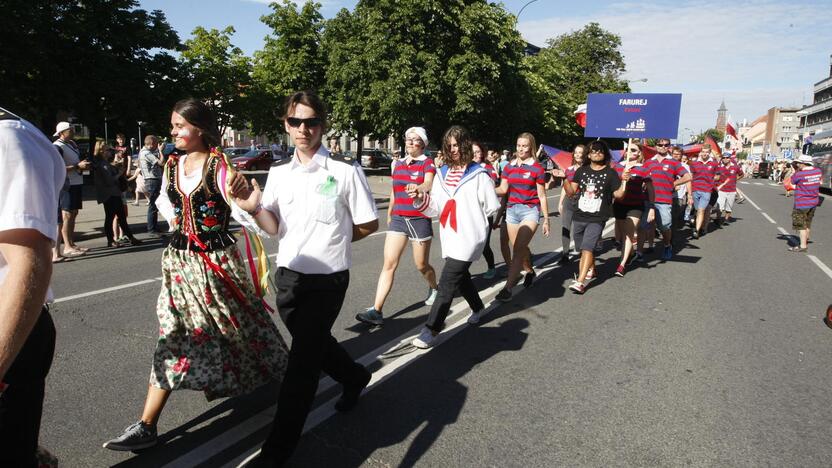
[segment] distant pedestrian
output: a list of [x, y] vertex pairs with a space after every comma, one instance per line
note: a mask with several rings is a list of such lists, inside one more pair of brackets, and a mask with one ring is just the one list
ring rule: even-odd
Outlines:
[[[558, 209], [560, 215], [562, 227], [561, 233], [562, 245], [562, 251], [559, 263], [564, 264], [568, 263], [573, 253], [571, 250], [572, 232], [572, 220], [577, 199], [567, 195], [564, 187], [567, 182], [572, 182], [576, 171], [583, 163], [586, 146], [580, 143], [573, 149], [571, 165], [565, 169], [565, 179], [561, 188]], [[573, 255], [580, 255], [576, 251]]]
[[[692, 185], [690, 181], [690, 176], [686, 182], [677, 184], [673, 199], [673, 220], [674, 224], [673, 228], [677, 231], [690, 220], [690, 211], [692, 204]], [[687, 155], [684, 154], [684, 150], [678, 146], [674, 146], [671, 151], [671, 156], [674, 160], [678, 161], [687, 173], [690, 172]]]
[[460, 293], [473, 311], [467, 321], [472, 324], [478, 323], [484, 305], [472, 280], [469, 270], [472, 263], [478, 259], [482, 251], [488, 226], [488, 217], [498, 210], [499, 203], [491, 177], [479, 164], [473, 162], [472, 140], [467, 130], [459, 126], [452, 126], [444, 133], [442, 145], [447, 157], [447, 166], [441, 169], [431, 192], [410, 192], [416, 199], [416, 206], [428, 216], [439, 216], [442, 253], [445, 263], [439, 282], [439, 294], [431, 309], [427, 322], [418, 337], [411, 342], [415, 347], [423, 349], [433, 346], [437, 335], [442, 331], [454, 297]]
[[[486, 238], [482, 254], [487, 264], [487, 270], [483, 275], [483, 279], [493, 279], [496, 275], [496, 268], [494, 254], [490, 244], [491, 235], [494, 225], [494, 217], [490, 216], [486, 234]], [[472, 161], [479, 164], [484, 168], [495, 184], [495, 188], [499, 185], [496, 171], [489, 161], [484, 159], [484, 154], [492, 154], [491, 150], [486, 152], [486, 146], [475, 140], [472, 144], [473, 157]]]
[[0, 216], [0, 288], [2, 295], [0, 310], [0, 467], [27, 467], [50, 466], [37, 458], [46, 377], [51, 367], [55, 344], [55, 329], [46, 304], [53, 300], [50, 282], [52, 273], [51, 250], [58, 234], [56, 221], [59, 193], [65, 181], [67, 165], [47, 138], [32, 124], [0, 107]]
[[800, 155], [796, 162], [798, 170], [791, 178], [791, 182], [795, 186], [794, 205], [792, 213], [792, 223], [799, 236], [799, 244], [788, 249], [793, 252], [807, 252], [811, 233], [811, 227], [816, 208], [820, 201], [819, 192], [822, 176], [822, 171], [814, 165], [811, 155]]
[[379, 326], [383, 323], [382, 309], [392, 288], [395, 274], [404, 251], [409, 242], [412, 248], [414, 264], [430, 288], [423, 305], [432, 306], [438, 293], [436, 274], [429, 260], [433, 236], [432, 220], [413, 207], [413, 201], [409, 193], [415, 191], [430, 191], [437, 171], [431, 160], [423, 154], [429, 140], [425, 129], [420, 127], [411, 127], [405, 132], [407, 156], [403, 159], [393, 161], [392, 184], [388, 206], [388, 227], [383, 250], [383, 264], [378, 280], [373, 306], [356, 315], [356, 320], [369, 324]]
[[116, 235], [113, 226], [117, 223], [130, 245], [139, 245], [143, 243], [134, 237], [127, 220], [119, 178], [122, 174], [123, 167], [114, 165], [114, 154], [112, 149], [107, 147], [104, 141], [98, 141], [95, 148], [92, 168], [98, 204], [103, 204], [105, 214], [103, 226], [109, 249], [123, 246]]
[[538, 150], [534, 136], [529, 133], [521, 133], [516, 139], [517, 157], [505, 167], [501, 184], [496, 192], [499, 197], [508, 194], [506, 217], [507, 229], [512, 250], [512, 258], [506, 283], [495, 299], [508, 302], [512, 297], [512, 289], [520, 279], [522, 272], [525, 272], [523, 286], [530, 287], [536, 275], [532, 265], [529, 245], [540, 223], [544, 236], [549, 237], [549, 222], [548, 203], [545, 190], [545, 170], [534, 157]]
[[719, 177], [719, 182], [717, 187], [718, 195], [718, 224], [725, 222], [732, 222], [732, 212], [737, 190], [737, 181], [743, 178], [744, 174], [739, 166], [731, 161], [730, 153], [726, 153], [722, 155], [721, 164], [717, 170]]
[[144, 179], [145, 188], [148, 199], [147, 222], [147, 233], [153, 236], [161, 236], [158, 225], [158, 209], [155, 203], [161, 192], [163, 174], [164, 158], [159, 149], [159, 140], [157, 136], [153, 135], [146, 135], [144, 142], [144, 146], [139, 154], [139, 160], [140, 166]]
[[[159, 326], [148, 389], [140, 419], [126, 428], [119, 436], [104, 443], [104, 448], [120, 451], [133, 451], [153, 446], [158, 442], [157, 423], [172, 391], [186, 389], [201, 391], [208, 400], [245, 394], [273, 380], [280, 379], [287, 365], [288, 355], [285, 344], [269, 314], [260, 289], [260, 278], [248, 278], [249, 269], [236, 245], [237, 239], [228, 229], [231, 218], [250, 226], [253, 222], [226, 194], [226, 181], [232, 168], [217, 147], [220, 137], [215, 118], [206, 104], [196, 100], [188, 99], [175, 103], [171, 117], [171, 135], [182, 156], [172, 156], [164, 168], [163, 191], [158, 200], [160, 211], [174, 228], [170, 243], [162, 254], [162, 286], [156, 306]], [[154, 147], [153, 140], [147, 140], [146, 148]]]
[[[568, 196], [577, 196], [578, 200], [573, 218], [573, 233], [576, 246], [581, 252], [581, 256], [578, 275], [569, 287], [574, 293], [583, 294], [589, 282], [595, 279], [595, 247], [603, 232], [606, 221], [612, 216], [612, 207], [613, 199], [622, 199], [625, 193], [626, 184], [622, 183], [616, 171], [609, 164], [613, 157], [607, 144], [601, 140], [590, 142], [588, 149], [588, 162], [576, 171], [572, 182], [566, 182], [564, 186]], [[562, 171], [555, 171], [556, 177], [566, 177]]]
[[132, 175], [131, 174], [127, 182], [135, 181], [135, 190], [134, 188], [135, 199], [132, 205], [139, 207], [140, 199], [143, 195], [147, 201], [146, 205], [149, 205], [149, 199], [146, 192], [144, 176], [141, 167], [141, 162], [137, 159], [134, 168], [131, 161]]
[[[125, 146], [126, 142], [124, 135], [120, 133], [116, 135], [116, 146], [112, 149], [114, 152], [114, 157], [112, 165], [119, 170], [118, 180], [119, 188], [122, 192], [122, 200], [125, 219], [128, 215], [127, 191], [129, 182], [128, 180], [132, 163], [128, 147]], [[128, 243], [129, 239], [122, 230], [120, 225], [118, 219], [113, 219], [113, 230], [115, 239], [121, 243]]]
[[64, 243], [64, 250], [63, 255], [67, 257], [73, 257], [85, 254], [88, 249], [77, 245], [74, 240], [76, 218], [83, 203], [83, 187], [84, 181], [82, 173], [90, 167], [90, 160], [82, 159], [79, 147], [73, 139], [74, 131], [68, 122], [58, 122], [54, 136], [59, 137], [54, 143], [65, 163], [66, 171], [66, 180], [60, 194], [60, 208], [62, 212], [62, 235]]
[[703, 145], [697, 158], [689, 162], [692, 175], [692, 183], [694, 207], [696, 211], [696, 220], [692, 238], [696, 239], [700, 236], [706, 234], [710, 218], [710, 201], [715, 185], [715, 175], [718, 164], [712, 157], [711, 146]]

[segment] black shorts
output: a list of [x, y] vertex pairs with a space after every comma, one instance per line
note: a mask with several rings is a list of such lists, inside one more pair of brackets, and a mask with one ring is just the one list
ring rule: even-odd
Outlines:
[[70, 185], [67, 190], [60, 191], [59, 204], [61, 211], [70, 211], [77, 210], [82, 208], [82, 197], [83, 199], [82, 185]]
[[709, 204], [710, 207], [714, 207], [717, 203], [718, 199], [718, 191], [714, 190], [713, 190], [710, 197]]
[[592, 222], [574, 221], [573, 219], [573, 231], [572, 233], [576, 249], [582, 251], [593, 251], [597, 243], [602, 236], [605, 224], [604, 222]]
[[613, 203], [613, 213], [616, 220], [623, 220], [629, 217], [640, 219], [643, 213], [643, 206], [639, 205], [625, 205], [617, 203]]

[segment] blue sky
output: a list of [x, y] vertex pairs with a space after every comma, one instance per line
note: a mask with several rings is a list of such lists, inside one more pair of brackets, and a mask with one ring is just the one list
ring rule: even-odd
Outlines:
[[[593, 20], [622, 37], [622, 48], [628, 68], [627, 79], [647, 78], [648, 82], [631, 84], [633, 92], [674, 92], [684, 94], [679, 136], [686, 137], [687, 128], [698, 131], [715, 125], [717, 107], [723, 98], [734, 121], [753, 120], [775, 106], [799, 106], [812, 102], [812, 84], [828, 76], [832, 41], [828, 0], [795, 0], [791, 1], [757, 0], [730, 2], [712, 0], [676, 1], [618, 1], [586, 0], [579, 2], [560, 0], [537, 0], [527, 6], [520, 16], [519, 29], [526, 39], [538, 45], [544, 45], [547, 39], [575, 30]], [[248, 54], [260, 48], [269, 31], [258, 19], [270, 11], [266, 0], [140, 0], [141, 8], [162, 10], [184, 41], [196, 26], [222, 28], [231, 24], [237, 30], [233, 42]], [[353, 8], [356, 0], [322, 0], [322, 14], [330, 18], [341, 8]], [[502, 2], [510, 12], [517, 13], [529, 0], [510, 0]]]

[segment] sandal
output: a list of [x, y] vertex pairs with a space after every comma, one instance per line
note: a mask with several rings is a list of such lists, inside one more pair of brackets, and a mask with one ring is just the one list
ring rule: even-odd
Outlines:
[[66, 256], [58, 256], [60, 257], [55, 257], [52, 259], [52, 263], [54, 264], [64, 262], [68, 259]]
[[86, 254], [86, 252], [78, 250], [74, 250], [70, 249], [70, 250], [65, 249], [63, 253], [64, 258], [65, 257], [72, 258], [82, 256]]
[[790, 252], [807, 252], [808, 250], [808, 248], [802, 248], [799, 246], [794, 246], [787, 249]]

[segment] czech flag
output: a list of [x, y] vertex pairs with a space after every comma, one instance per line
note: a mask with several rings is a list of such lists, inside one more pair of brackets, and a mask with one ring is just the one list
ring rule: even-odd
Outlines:
[[716, 155], [716, 157], [720, 157], [722, 153], [722, 151], [717, 142], [709, 135], [705, 138], [704, 146], [705, 145], [710, 146], [712, 149], [712, 154]]
[[581, 127], [586, 128], [586, 123], [587, 105], [585, 102], [584, 104], [580, 104], [574, 112], [575, 117], [576, 121]]
[[541, 145], [547, 156], [555, 163], [557, 167], [564, 170], [572, 165], [572, 153], [570, 152], [546, 145]]

